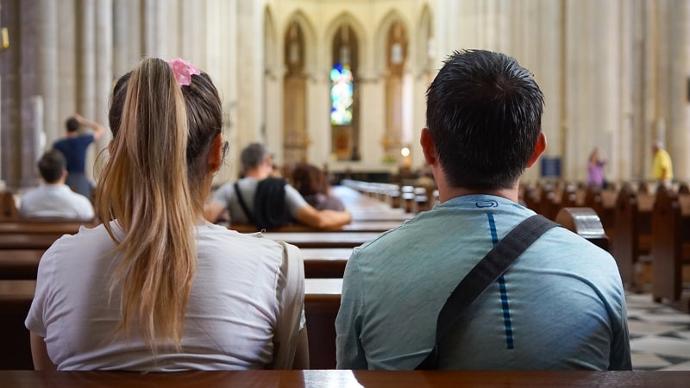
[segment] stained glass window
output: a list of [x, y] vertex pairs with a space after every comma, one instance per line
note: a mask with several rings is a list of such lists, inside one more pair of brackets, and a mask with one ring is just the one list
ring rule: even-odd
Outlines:
[[352, 123], [354, 98], [353, 91], [353, 75], [349, 65], [343, 65], [337, 62], [333, 67], [330, 73], [331, 89], [330, 88], [331, 106], [331, 121], [332, 125], [349, 125]]

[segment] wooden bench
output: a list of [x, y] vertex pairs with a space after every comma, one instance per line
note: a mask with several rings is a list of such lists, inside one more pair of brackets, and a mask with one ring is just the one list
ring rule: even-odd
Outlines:
[[654, 300], [658, 302], [664, 301], [686, 312], [690, 312], [690, 295], [683, 293], [683, 266], [690, 264], [690, 194], [678, 194], [661, 185], [657, 190], [652, 219], [653, 236], [651, 246], [651, 255], [653, 262], [653, 273], [652, 292]]
[[171, 388], [184, 387], [208, 388], [213, 387], [413, 387], [476, 387], [480, 386], [503, 387], [643, 387], [687, 387], [690, 376], [690, 372], [622, 371], [606, 372], [578, 371], [392, 371], [344, 370], [256, 370], [248, 371], [153, 373], [111, 372], [86, 372], [52, 373], [29, 371], [0, 371], [0, 386], [10, 387], [64, 388], [101, 387], [150, 387], [163, 386]]
[[[396, 228], [401, 225], [402, 220], [390, 220], [386, 221], [355, 221], [350, 224], [344, 226], [338, 231], [347, 232], [384, 232]], [[334, 232], [334, 230], [315, 229], [304, 225], [294, 224], [270, 230], [270, 232], [283, 233], [311, 233]], [[241, 233], [255, 233], [259, 231], [252, 225], [241, 224], [239, 225], [231, 225], [230, 229], [234, 230]]]
[[35, 280], [37, 275], [38, 264], [45, 250], [41, 249], [9, 249], [5, 250], [0, 250], [0, 280]]
[[2, 351], [0, 351], [0, 369], [4, 370], [11, 369], [33, 369], [29, 339], [29, 333], [24, 324], [27, 315], [34, 295], [35, 281], [0, 281], [0, 342]]
[[302, 256], [304, 260], [305, 272], [305, 278], [342, 278], [344, 273], [347, 262], [352, 253], [352, 249], [344, 248], [314, 248], [310, 249], [301, 249]]
[[637, 264], [642, 256], [646, 256], [650, 254], [652, 235], [652, 211], [654, 204], [654, 196], [648, 193], [645, 185], [641, 185], [643, 191], [637, 192], [629, 185], [624, 185], [619, 194], [616, 205], [616, 224], [615, 233], [612, 237], [612, 252], [617, 261], [623, 282], [632, 290], [637, 291], [641, 289], [642, 285], [638, 278]]
[[267, 238], [279, 241], [284, 241], [302, 248], [353, 248], [375, 239], [380, 235], [379, 233], [363, 232], [335, 232], [313, 233], [269, 233], [262, 234]]
[[[305, 311], [310, 347], [310, 364], [312, 369], [335, 368], [335, 332], [334, 323], [340, 304], [340, 297], [342, 285], [342, 279], [306, 279], [305, 284]], [[3, 350], [0, 354], [0, 369], [33, 369], [32, 364], [28, 331], [24, 326], [24, 321], [28, 313], [35, 290], [35, 281], [21, 280], [0, 281], [0, 340]]]

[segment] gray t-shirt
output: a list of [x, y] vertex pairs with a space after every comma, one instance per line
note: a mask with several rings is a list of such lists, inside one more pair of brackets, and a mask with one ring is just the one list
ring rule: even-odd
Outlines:
[[[248, 224], [250, 223], [237, 198], [234, 187], [234, 182], [228, 182], [217, 190], [213, 195], [213, 201], [221, 203], [228, 209], [233, 224]], [[299, 209], [309, 205], [295, 188], [287, 184], [285, 187], [285, 200], [291, 216], [296, 219]], [[240, 193], [250, 212], [253, 208], [254, 202], [254, 197], [259, 181], [254, 178], [249, 177], [238, 180], [238, 184]]]

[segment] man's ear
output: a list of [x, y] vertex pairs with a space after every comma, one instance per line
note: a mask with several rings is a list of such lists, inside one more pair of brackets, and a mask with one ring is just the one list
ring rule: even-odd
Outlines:
[[429, 129], [423, 127], [420, 138], [420, 142], [426, 162], [431, 166], [435, 166], [438, 162], [437, 154], [435, 145]]
[[533, 166], [546, 149], [547, 143], [546, 137], [543, 132], [540, 133], [537, 140], [532, 154], [528, 160], [527, 167], [529, 168]]
[[220, 168], [222, 164], [223, 156], [223, 141], [222, 136], [219, 132], [213, 139], [210, 146], [208, 156], [208, 160], [209, 172], [217, 172]]

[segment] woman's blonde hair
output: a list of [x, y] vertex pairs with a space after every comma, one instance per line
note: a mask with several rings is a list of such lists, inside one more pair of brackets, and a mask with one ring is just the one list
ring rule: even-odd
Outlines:
[[[219, 95], [207, 74], [193, 75], [191, 85], [179, 86], [168, 63], [156, 58], [143, 59], [133, 71], [120, 78], [114, 89], [109, 117], [114, 136], [109, 148], [110, 156], [102, 172], [96, 192], [96, 211], [110, 236], [115, 242], [119, 260], [112, 276], [113, 284], [121, 287], [121, 328], [125, 333], [135, 324], [139, 326], [144, 339], [155, 350], [157, 340], [170, 340], [179, 347], [183, 333], [185, 314], [196, 266], [195, 225], [201, 218], [205, 183], [209, 179], [208, 152], [212, 139], [221, 132], [222, 115]], [[123, 232], [121, 237], [113, 229], [113, 219]]]

